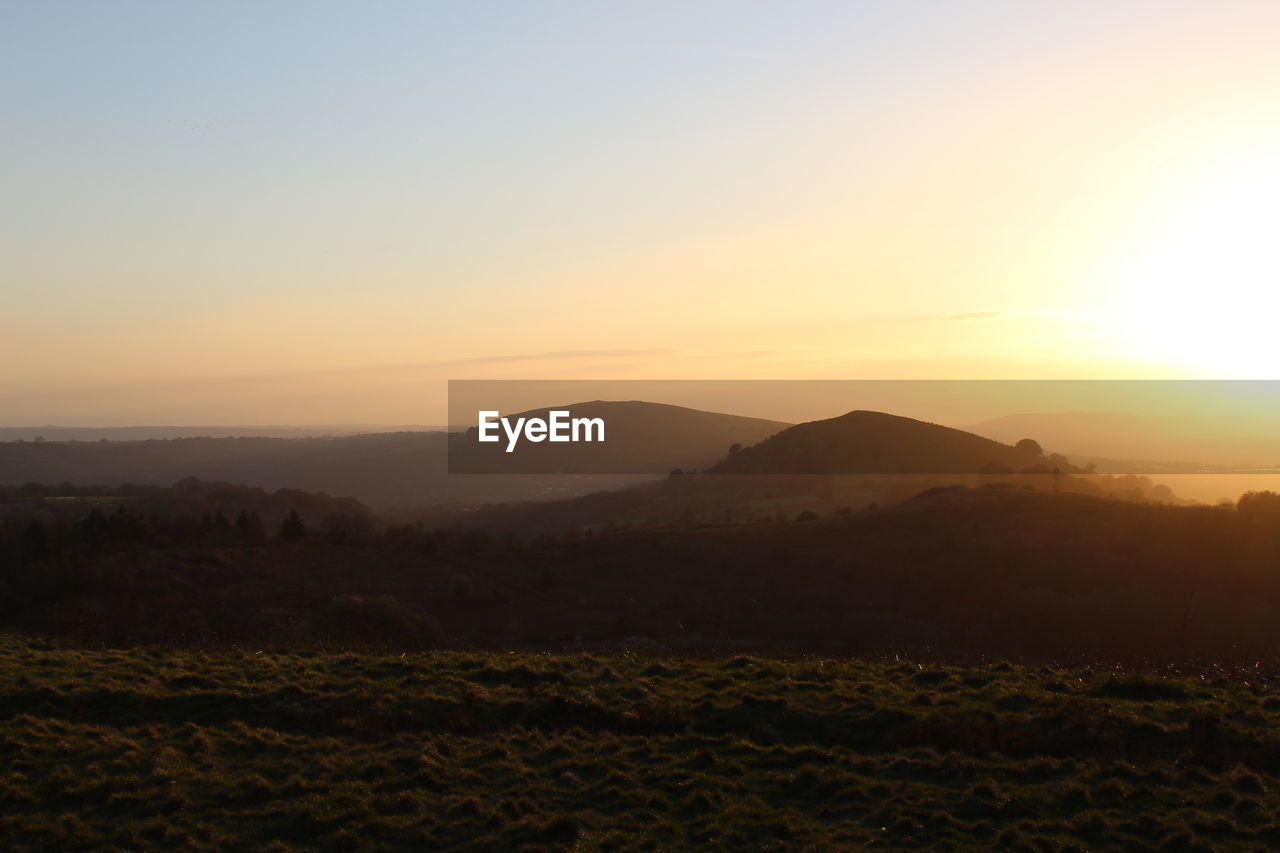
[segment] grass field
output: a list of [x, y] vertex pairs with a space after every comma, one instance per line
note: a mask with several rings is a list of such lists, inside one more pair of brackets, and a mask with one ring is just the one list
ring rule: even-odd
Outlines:
[[1280, 686], [1246, 672], [1209, 671], [1178, 675], [1010, 666], [941, 667], [892, 661], [747, 658], [692, 659], [620, 655], [432, 653], [408, 656], [83, 650], [15, 637], [0, 639], [0, 846], [9, 850], [142, 849], [787, 850], [880, 849], [1255, 849], [1280, 847], [1280, 739]]

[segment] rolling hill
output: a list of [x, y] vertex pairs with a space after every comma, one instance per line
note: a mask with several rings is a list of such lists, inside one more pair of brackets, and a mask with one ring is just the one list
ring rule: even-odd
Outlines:
[[318, 425], [256, 425], [174, 426], [152, 425], [91, 427], [51, 425], [20, 427], [0, 427], [0, 441], [141, 441], [154, 439], [268, 437], [283, 438], [323, 437], [411, 431], [445, 431], [444, 426], [402, 425], [366, 425], [322, 424]]
[[[797, 425], [728, 457], [707, 471], [712, 474], [798, 475], [865, 474], [974, 474], [995, 468], [1019, 471], [1046, 463], [1036, 452], [1029, 452], [964, 431], [890, 414], [858, 410], [839, 417]], [[1058, 463], [1063, 471], [1076, 470]]]
[[[440, 431], [418, 431], [301, 438], [263, 437], [199, 437], [126, 441], [84, 441], [0, 442], [0, 485], [34, 483], [112, 486], [124, 484], [168, 485], [189, 477], [276, 489], [293, 488], [350, 496], [376, 507], [550, 499], [621, 487], [642, 480], [634, 474], [664, 474], [675, 467], [712, 464], [733, 442], [756, 442], [787, 424], [650, 403], [597, 401], [566, 406], [577, 414], [605, 417], [610, 428], [608, 445], [528, 445], [494, 465], [485, 444], [473, 470], [489, 476], [449, 476], [449, 445], [462, 446], [465, 435]], [[572, 466], [556, 455], [567, 446], [582, 457]]]

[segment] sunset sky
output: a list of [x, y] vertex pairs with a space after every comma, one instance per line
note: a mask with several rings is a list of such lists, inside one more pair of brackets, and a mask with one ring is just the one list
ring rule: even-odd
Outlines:
[[0, 423], [441, 423], [446, 378], [1280, 378], [1275, 328], [1280, 309], [1280, 2], [748, 2], [616, 3], [11, 2], [0, 4], [0, 296]]

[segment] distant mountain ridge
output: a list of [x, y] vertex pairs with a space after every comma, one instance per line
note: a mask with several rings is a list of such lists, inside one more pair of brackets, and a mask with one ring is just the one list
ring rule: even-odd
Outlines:
[[300, 438], [405, 432], [444, 431], [444, 426], [410, 425], [387, 425], [320, 424], [316, 425], [205, 425], [187, 426], [154, 425], [105, 426], [83, 427], [49, 425], [22, 427], [0, 426], [0, 441], [138, 441], [183, 438], [236, 438], [247, 437]]
[[[581, 415], [605, 415], [609, 425], [609, 453], [629, 464], [632, 475], [600, 464], [600, 459], [585, 455], [575, 467], [556, 464], [556, 456], [511, 454], [491, 476], [449, 476], [448, 447], [462, 436], [441, 431], [416, 431], [317, 437], [189, 437], [124, 441], [0, 441], [0, 485], [71, 483], [78, 486], [169, 485], [189, 477], [275, 489], [290, 488], [354, 497], [371, 506], [421, 506], [446, 503], [468, 504], [567, 497], [628, 485], [684, 465], [708, 466], [723, 456], [733, 442], [756, 442], [787, 424], [650, 403], [594, 401], [563, 406]], [[577, 452], [590, 445], [572, 445]]]

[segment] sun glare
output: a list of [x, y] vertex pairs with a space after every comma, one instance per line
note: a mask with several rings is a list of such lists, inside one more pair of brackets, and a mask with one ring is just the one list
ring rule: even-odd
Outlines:
[[1128, 256], [1117, 266], [1108, 281], [1118, 333], [1130, 357], [1178, 365], [1203, 375], [1224, 378], [1274, 378], [1280, 375], [1280, 349], [1277, 345], [1277, 320], [1280, 315], [1280, 145], [1273, 145], [1219, 160], [1215, 168], [1207, 169], [1152, 209]]

